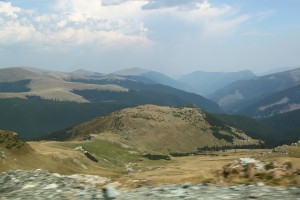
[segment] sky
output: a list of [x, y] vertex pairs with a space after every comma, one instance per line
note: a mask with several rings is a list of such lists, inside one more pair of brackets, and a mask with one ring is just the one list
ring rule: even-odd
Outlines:
[[78, 69], [108, 73], [118, 70], [129, 68], [144, 68], [165, 73], [171, 75], [185, 74], [194, 71], [236, 71], [248, 69], [258, 73], [278, 68], [291, 67], [300, 67], [300, 0], [154, 0], [0, 0], [0, 68], [25, 66], [60, 71], [72, 71]]

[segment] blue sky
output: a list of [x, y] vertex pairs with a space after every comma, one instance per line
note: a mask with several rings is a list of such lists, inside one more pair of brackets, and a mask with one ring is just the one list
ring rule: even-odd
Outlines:
[[230, 0], [226, 1], [218, 0], [94, 0], [0, 0], [0, 67], [27, 66], [63, 71], [82, 69], [107, 73], [126, 68], [137, 67], [151, 69], [173, 75], [183, 74], [198, 70], [211, 71], [233, 71], [249, 69], [255, 72], [261, 72], [276, 68], [300, 66], [300, 0]]

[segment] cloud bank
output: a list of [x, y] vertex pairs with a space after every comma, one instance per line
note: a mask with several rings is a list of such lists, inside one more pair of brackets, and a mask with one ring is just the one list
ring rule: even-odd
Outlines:
[[[192, 26], [198, 26], [201, 31], [199, 34], [205, 37], [214, 36], [222, 31], [225, 33], [234, 31], [239, 25], [248, 19], [248, 17], [234, 14], [235, 9], [227, 5], [219, 7], [212, 6], [208, 1], [190, 0], [183, 1], [178, 0], [103, 0], [56, 0], [52, 7], [49, 7], [47, 12], [39, 15], [34, 9], [30, 10], [15, 6], [10, 2], [0, 2], [0, 44], [9, 45], [19, 43], [42, 46], [62, 48], [71, 47], [78, 45], [89, 45], [98, 46], [98, 48], [122, 48], [130, 46], [137, 47], [148, 47], [156, 43], [148, 37], [149, 28], [145, 25], [145, 21], [150, 19], [154, 16], [167, 15], [171, 18], [176, 18], [181, 19], [181, 23], [188, 23]], [[162, 23], [168, 23], [167, 20]], [[149, 31], [155, 32], [154, 29]]]
[[141, 20], [135, 20], [137, 11], [140, 6], [138, 2], [129, 2], [114, 8], [110, 8], [103, 6], [97, 0], [58, 0], [54, 5], [49, 12], [42, 15], [39, 15], [32, 10], [28, 10], [13, 6], [10, 2], [0, 2], [0, 44], [9, 45], [19, 43], [26, 43], [32, 45], [42, 45], [60, 48], [63, 47], [73, 47], [77, 45], [95, 45], [101, 48], [116, 48], [127, 47], [128, 45], [139, 46], [146, 46], [151, 45], [151, 41], [147, 39], [147, 31]]

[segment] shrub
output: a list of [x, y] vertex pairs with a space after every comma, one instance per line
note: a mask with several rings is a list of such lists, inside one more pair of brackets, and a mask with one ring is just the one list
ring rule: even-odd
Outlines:
[[151, 160], [170, 160], [170, 156], [168, 155], [156, 155], [150, 154], [146, 154], [143, 156]]
[[292, 169], [292, 163], [290, 162], [285, 162], [284, 165], [287, 170]]
[[274, 169], [274, 163], [273, 162], [269, 162], [271, 163], [267, 163], [265, 166], [266, 171], [267, 170]]

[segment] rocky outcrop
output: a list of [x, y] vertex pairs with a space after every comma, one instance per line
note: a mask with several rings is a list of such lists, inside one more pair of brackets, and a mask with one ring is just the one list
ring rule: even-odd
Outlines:
[[288, 145], [285, 145], [277, 147], [272, 150], [272, 153], [281, 153], [288, 154], [289, 153], [288, 149]]
[[295, 143], [291, 143], [290, 145], [284, 145], [276, 147], [273, 149], [272, 150], [271, 154], [272, 153], [276, 153], [287, 154], [291, 153], [290, 150], [291, 147], [296, 148], [294, 147], [298, 147], [299, 149], [300, 145], [300, 141], [299, 141]]
[[300, 184], [300, 177], [299, 170], [294, 170], [291, 162], [287, 162], [282, 165], [272, 162], [263, 162], [255, 159], [249, 158], [241, 158], [223, 167], [222, 176], [227, 180], [240, 180], [256, 182], [263, 181], [276, 184], [284, 183], [285, 184]]

